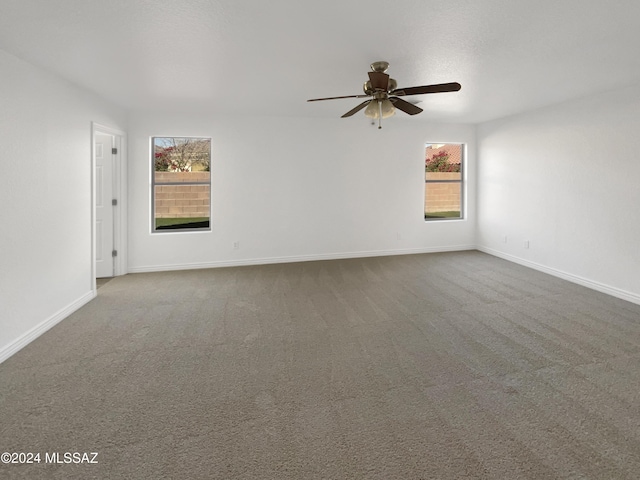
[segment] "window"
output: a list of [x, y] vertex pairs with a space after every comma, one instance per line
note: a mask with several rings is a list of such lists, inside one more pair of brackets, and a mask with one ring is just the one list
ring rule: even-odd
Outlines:
[[425, 155], [425, 187], [424, 216], [425, 220], [435, 220], [458, 219], [464, 218], [463, 205], [463, 192], [464, 144], [426, 144]]
[[210, 230], [210, 172], [211, 140], [207, 138], [181, 137], [152, 137], [152, 151], [151, 160], [152, 166], [152, 232], [163, 232], [181, 230]]

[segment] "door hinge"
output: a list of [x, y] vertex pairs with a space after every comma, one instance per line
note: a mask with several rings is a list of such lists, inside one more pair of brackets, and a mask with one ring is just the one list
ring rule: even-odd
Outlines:
[[117, 199], [112, 199], [112, 206], [117, 206], [118, 202]]
[[112, 250], [112, 257], [116, 257], [117, 255], [117, 250]]
[[118, 153], [118, 149], [115, 147], [113, 148], [112, 149], [112, 154], [114, 154], [114, 155]]

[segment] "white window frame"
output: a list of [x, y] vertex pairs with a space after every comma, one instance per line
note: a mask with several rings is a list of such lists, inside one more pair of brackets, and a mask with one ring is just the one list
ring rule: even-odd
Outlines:
[[460, 142], [425, 142], [425, 148], [429, 145], [437, 145], [441, 146], [448, 145], [459, 145], [461, 150], [460, 167], [460, 179], [440, 180], [428, 180], [425, 178], [424, 192], [423, 199], [423, 204], [426, 204], [426, 199], [428, 184], [448, 184], [455, 183], [460, 184], [460, 215], [457, 217], [436, 217], [426, 218], [426, 210], [424, 213], [424, 222], [456, 221], [465, 220], [466, 216], [466, 211], [465, 207], [466, 201], [466, 180], [465, 182], [466, 174], [467, 144]]
[[[155, 135], [150, 138], [150, 171], [151, 175], [150, 210], [151, 213], [150, 218], [151, 222], [150, 225], [152, 234], [168, 234], [183, 233], [206, 232], [211, 232], [211, 226], [212, 222], [211, 213], [212, 208], [211, 171], [212, 167], [211, 152], [212, 137], [203, 136], [167, 135]], [[205, 140], [209, 140], [209, 171], [210, 175], [208, 181], [180, 182], [163, 182], [157, 183], [155, 179], [155, 139], [159, 138], [192, 139]], [[209, 223], [207, 227], [185, 228], [177, 228], [173, 229], [165, 228], [156, 229], [156, 186], [166, 186], [207, 185], [209, 188]]]

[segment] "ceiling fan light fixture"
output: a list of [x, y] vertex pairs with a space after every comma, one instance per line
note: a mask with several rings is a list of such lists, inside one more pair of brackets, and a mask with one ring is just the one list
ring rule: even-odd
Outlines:
[[380, 118], [380, 110], [382, 113], [382, 117], [383, 119], [391, 117], [395, 114], [395, 107], [389, 99], [385, 99], [383, 100], [374, 100], [369, 103], [366, 108], [364, 112], [365, 116], [369, 118], [376, 119]]

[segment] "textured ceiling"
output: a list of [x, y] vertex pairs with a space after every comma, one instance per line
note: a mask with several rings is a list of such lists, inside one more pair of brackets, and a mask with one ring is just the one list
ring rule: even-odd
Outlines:
[[415, 119], [464, 122], [479, 122], [594, 93], [640, 82], [640, 2], [636, 0], [540, 0], [536, 1], [492, 0], [357, 0], [259, 0], [0, 0], [0, 49], [56, 73], [127, 108], [170, 111], [208, 111], [240, 114], [338, 117], [358, 103], [357, 99], [307, 103], [307, 98], [359, 94], [371, 62], [384, 59], [391, 64], [389, 71], [400, 87], [457, 81], [463, 85], [460, 92], [411, 97], [426, 111]]

